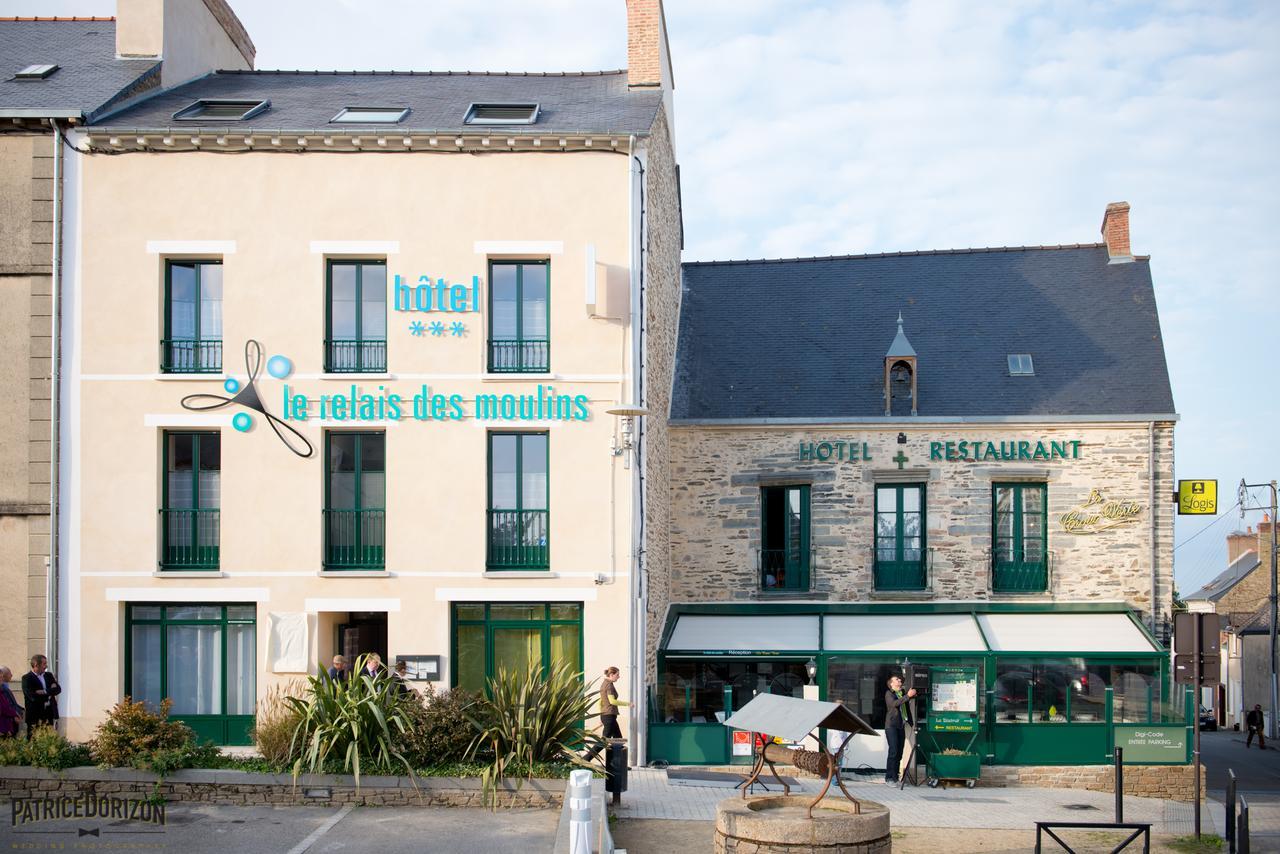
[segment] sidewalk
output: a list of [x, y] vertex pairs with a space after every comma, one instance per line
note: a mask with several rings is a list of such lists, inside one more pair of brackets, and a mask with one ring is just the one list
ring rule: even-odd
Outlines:
[[[1033, 826], [1035, 821], [1110, 821], [1114, 819], [1114, 796], [1109, 794], [1077, 790], [1018, 787], [1003, 788], [947, 789], [909, 786], [902, 790], [854, 777], [845, 783], [854, 797], [879, 802], [889, 807], [893, 827], [1025, 829]], [[666, 819], [714, 822], [716, 804], [724, 798], [740, 796], [740, 791], [724, 786], [675, 785], [669, 782], [664, 770], [634, 767], [629, 774], [629, 788], [615, 812], [620, 819]], [[1194, 820], [1190, 803], [1127, 796], [1124, 800], [1124, 819], [1131, 822], [1151, 822], [1153, 833], [1191, 834]], [[1221, 832], [1223, 809], [1221, 804], [1207, 803], [1202, 824], [1204, 832]], [[816, 795], [823, 782], [810, 778], [799, 779], [800, 791]]]

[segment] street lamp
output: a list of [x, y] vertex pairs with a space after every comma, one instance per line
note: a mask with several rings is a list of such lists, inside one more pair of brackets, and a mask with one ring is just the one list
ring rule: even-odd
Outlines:
[[805, 669], [809, 680], [808, 685], [814, 685], [818, 667], [815, 660], [812, 656], [805, 664]]

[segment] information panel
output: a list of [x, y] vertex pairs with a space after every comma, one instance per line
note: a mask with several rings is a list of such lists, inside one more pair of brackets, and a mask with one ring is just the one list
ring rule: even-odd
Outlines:
[[929, 730], [935, 732], [975, 732], [978, 727], [978, 667], [930, 667], [930, 706], [927, 724]]
[[1124, 764], [1186, 764], [1188, 760], [1186, 727], [1179, 725], [1114, 725], [1115, 746], [1123, 751]]

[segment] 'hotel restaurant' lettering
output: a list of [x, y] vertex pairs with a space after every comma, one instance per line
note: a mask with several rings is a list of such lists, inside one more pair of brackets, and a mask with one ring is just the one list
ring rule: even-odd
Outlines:
[[[1033, 460], [1079, 459], [1082, 442], [1078, 440], [1060, 441], [1036, 441], [1023, 440], [1006, 442], [974, 441], [930, 441], [930, 459], [961, 462]], [[872, 461], [868, 444], [848, 441], [799, 442], [798, 460], [803, 460]]]

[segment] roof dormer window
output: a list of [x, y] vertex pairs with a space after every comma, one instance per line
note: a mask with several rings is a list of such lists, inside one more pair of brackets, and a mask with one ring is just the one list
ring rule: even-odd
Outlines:
[[465, 124], [478, 125], [498, 125], [531, 124], [536, 123], [539, 112], [539, 103], [471, 103], [464, 120]]
[[25, 67], [14, 75], [14, 79], [21, 80], [42, 80], [47, 78], [59, 69], [59, 65], [55, 64], [33, 64]]
[[193, 120], [240, 121], [252, 118], [270, 108], [270, 100], [234, 99], [200, 99], [173, 114], [173, 119], [182, 121]]
[[1034, 376], [1034, 367], [1031, 354], [1008, 354], [1008, 371], [1010, 376]]
[[410, 112], [409, 108], [401, 107], [346, 107], [331, 119], [329, 123], [376, 124], [395, 124], [401, 122]]

